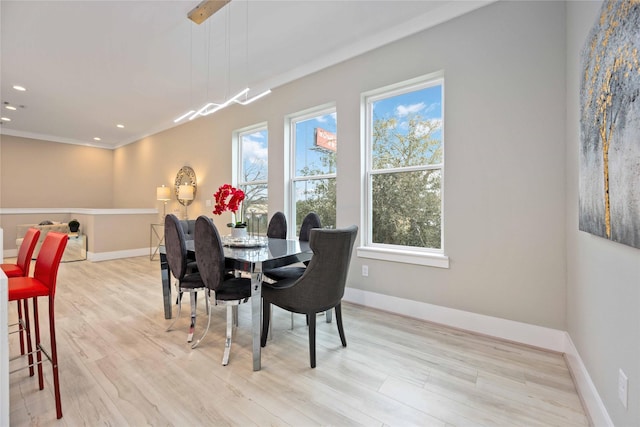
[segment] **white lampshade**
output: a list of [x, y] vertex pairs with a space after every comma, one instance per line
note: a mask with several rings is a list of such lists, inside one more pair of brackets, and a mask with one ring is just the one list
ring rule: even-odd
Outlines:
[[193, 200], [194, 198], [194, 190], [193, 186], [186, 184], [184, 184], [179, 186], [178, 193], [178, 198], [182, 200]]
[[171, 198], [171, 193], [170, 188], [163, 185], [161, 187], [157, 187], [157, 200], [162, 201], [169, 201]]

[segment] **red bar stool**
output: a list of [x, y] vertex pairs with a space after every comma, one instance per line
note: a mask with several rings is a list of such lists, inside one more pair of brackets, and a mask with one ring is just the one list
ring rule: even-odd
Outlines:
[[[32, 299], [33, 305], [36, 363], [38, 369], [39, 389], [43, 390], [44, 386], [42, 367], [42, 353], [52, 363], [54, 390], [56, 405], [56, 412], [58, 420], [62, 417], [59, 384], [54, 309], [54, 301], [58, 268], [68, 240], [67, 233], [49, 232], [46, 236], [37, 258], [33, 277], [14, 277], [8, 279], [8, 301], [16, 301]], [[38, 297], [48, 297], [49, 306], [50, 354], [42, 347], [40, 340], [38, 309]], [[28, 318], [26, 312], [24, 317]]]
[[[26, 233], [20, 246], [18, 253], [17, 260], [15, 264], [8, 263], [4, 264], [0, 264], [0, 267], [9, 278], [14, 277], [21, 277], [29, 275], [31, 259], [40, 235], [40, 230], [33, 228], [29, 228]], [[28, 353], [32, 352], [31, 341], [29, 331], [23, 317], [20, 301], [16, 301], [17, 305], [18, 319], [18, 328], [21, 355], [25, 355], [24, 342], [24, 336], [25, 330], [27, 335], [27, 349]], [[27, 300], [23, 301], [25, 311], [25, 315], [28, 322], [28, 313]], [[29, 355], [29, 362], [31, 366], [33, 363], [32, 355]], [[30, 375], [34, 376], [33, 365], [30, 368]]]

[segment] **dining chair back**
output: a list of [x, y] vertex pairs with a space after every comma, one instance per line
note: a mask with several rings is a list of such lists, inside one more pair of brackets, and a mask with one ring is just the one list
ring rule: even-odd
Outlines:
[[[41, 391], [44, 387], [44, 383], [42, 367], [42, 353], [51, 362], [53, 373], [54, 393], [56, 405], [56, 414], [58, 419], [62, 417], [62, 412], [59, 383], [57, 349], [55, 329], [55, 316], [54, 303], [59, 265], [68, 241], [67, 233], [50, 232], [46, 235], [36, 261], [33, 277], [16, 277], [8, 279], [8, 301], [14, 301], [32, 299], [33, 308], [36, 364], [38, 371], [39, 387]], [[38, 303], [38, 297], [48, 297], [48, 306], [50, 338], [50, 351], [44, 349], [40, 340]], [[30, 331], [29, 316], [25, 306], [25, 328]]]
[[[208, 289], [209, 306], [220, 305], [227, 305], [227, 322], [225, 347], [222, 364], [227, 365], [229, 360], [234, 320], [234, 310], [238, 305], [249, 301], [251, 294], [251, 282], [249, 278], [229, 276], [225, 272], [225, 259], [223, 246], [219, 233], [212, 220], [205, 216], [201, 216], [196, 219], [195, 232], [195, 245], [196, 259], [202, 279]], [[208, 324], [202, 336], [192, 347], [194, 348], [201, 343], [208, 331], [211, 319], [211, 310], [210, 308]]]
[[262, 295], [263, 299], [263, 327], [261, 337], [261, 345], [265, 347], [270, 320], [270, 305], [272, 304], [289, 311], [306, 315], [309, 326], [309, 339], [310, 363], [312, 368], [316, 366], [315, 349], [315, 338], [316, 314], [334, 308], [336, 315], [336, 321], [342, 344], [346, 347], [346, 340], [343, 328], [341, 310], [341, 301], [343, 296], [353, 248], [358, 229], [355, 225], [341, 229], [315, 229], [311, 230], [309, 243], [314, 255], [301, 277], [294, 279], [284, 279], [273, 284], [263, 283]]
[[287, 233], [287, 222], [284, 213], [277, 211], [272, 217], [269, 222], [267, 230], [267, 237], [271, 238], [286, 239]]
[[[272, 281], [279, 281], [285, 279], [300, 278], [304, 272], [309, 261], [304, 261], [302, 265], [292, 265], [274, 267], [264, 271], [264, 276]], [[314, 212], [309, 212], [304, 218], [300, 230], [299, 237], [299, 241], [309, 241], [310, 231], [315, 228], [321, 228], [321, 221], [319, 216]], [[293, 316], [292, 318], [292, 329], [293, 327]]]
[[300, 229], [299, 236], [299, 241], [309, 241], [311, 229], [316, 228], [322, 228], [321, 220], [318, 214], [314, 212], [309, 212], [304, 218]]
[[[29, 228], [25, 234], [22, 242], [19, 248], [16, 263], [10, 263], [0, 264], [0, 267], [7, 277], [15, 277], [28, 276], [30, 271], [31, 260], [40, 235], [40, 230], [33, 228]], [[16, 301], [17, 307], [18, 320], [16, 324], [18, 327], [17, 333], [19, 334], [20, 352], [21, 356], [25, 354], [24, 341], [26, 332], [27, 336], [28, 352], [32, 352], [30, 335], [30, 331], [25, 328], [21, 301]], [[30, 369], [30, 375], [34, 375], [33, 366]], [[23, 305], [27, 305], [27, 301], [22, 301]], [[26, 306], [24, 311], [29, 312]], [[32, 358], [28, 362], [32, 364]]]
[[187, 272], [187, 254], [186, 241], [183, 228], [178, 219], [175, 215], [171, 214], [165, 216], [164, 231], [165, 244], [167, 261], [170, 270], [173, 275], [178, 281], [182, 280]]
[[[192, 271], [188, 265], [188, 254], [183, 226], [175, 215], [169, 213], [165, 218], [164, 230], [165, 246], [167, 263], [172, 274], [176, 280], [176, 285], [178, 312], [166, 330], [169, 331], [180, 317], [181, 311], [181, 302], [183, 293], [186, 292], [190, 294], [191, 314], [191, 321], [187, 338], [187, 342], [192, 342], [196, 322], [197, 292], [207, 290], [198, 272]], [[207, 301], [207, 312], [209, 310]]]

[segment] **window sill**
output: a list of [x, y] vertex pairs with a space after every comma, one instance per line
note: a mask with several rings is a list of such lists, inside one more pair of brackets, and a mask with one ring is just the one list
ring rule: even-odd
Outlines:
[[420, 265], [441, 268], [449, 268], [449, 257], [445, 255], [412, 251], [407, 251], [365, 247], [357, 247], [357, 256], [363, 258], [368, 258], [394, 262]]

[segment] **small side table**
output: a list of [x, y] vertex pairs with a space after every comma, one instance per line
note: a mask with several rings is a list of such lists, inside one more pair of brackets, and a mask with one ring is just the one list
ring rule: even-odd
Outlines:
[[83, 234], [76, 232], [68, 232], [68, 242], [61, 262], [79, 261], [87, 260], [87, 236]]
[[160, 247], [164, 245], [164, 224], [156, 223], [151, 223], [150, 226], [150, 260], [154, 260], [154, 257], [159, 253]]

